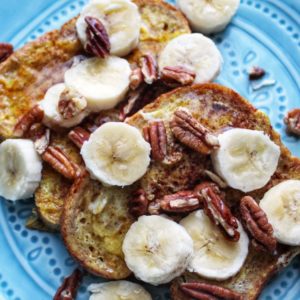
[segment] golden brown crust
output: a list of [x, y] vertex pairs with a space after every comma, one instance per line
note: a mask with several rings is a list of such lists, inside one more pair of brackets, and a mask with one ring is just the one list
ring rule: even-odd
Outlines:
[[0, 64], [0, 93], [1, 97], [0, 104], [0, 139], [8, 138], [13, 136], [13, 129], [20, 117], [30, 110], [36, 103], [42, 99], [47, 89], [54, 84], [63, 81], [63, 77], [64, 71], [70, 67], [74, 56], [80, 53], [82, 49], [77, 37], [74, 25], [75, 19], [68, 21], [60, 30], [55, 30], [44, 35], [35, 41], [29, 43], [21, 49], [14, 52], [7, 60]]
[[[164, 121], [168, 135], [168, 154], [172, 154], [180, 145], [170, 132], [169, 124], [175, 111], [180, 107], [187, 109], [191, 112], [194, 118], [213, 131], [218, 132], [230, 127], [238, 127], [264, 131], [281, 149], [281, 155], [278, 168], [268, 184], [263, 188], [248, 194], [259, 201], [267, 190], [281, 181], [289, 178], [300, 179], [300, 159], [291, 156], [290, 152], [281, 142], [279, 135], [272, 129], [268, 117], [256, 109], [248, 102], [233, 90], [213, 83], [180, 88], [161, 96], [154, 102], [130, 118], [127, 122], [132, 125], [142, 129], [148, 119], [159, 119]], [[223, 286], [245, 294], [245, 299], [249, 300], [256, 299], [267, 280], [294, 256], [300, 252], [300, 247], [296, 248], [280, 246], [276, 257], [266, 253], [261, 253], [251, 247], [247, 260], [240, 272], [232, 278], [222, 282], [210, 281], [193, 274], [187, 273], [183, 276], [175, 280], [172, 286], [172, 296], [174, 300], [189, 300], [179, 289], [177, 284], [184, 280], [194, 279]], [[211, 163], [207, 156], [199, 154], [185, 147], [181, 147], [182, 158], [178, 165], [171, 166], [160, 163], [152, 163], [146, 174], [141, 180], [141, 186], [146, 193], [148, 199], [160, 198], [165, 195], [192, 188], [198, 183], [206, 179], [204, 172], [205, 168], [213, 172]], [[226, 204], [231, 207], [238, 218], [238, 204], [244, 193], [226, 187]]]
[[[128, 212], [127, 204], [131, 193], [131, 189], [113, 188], [105, 188], [99, 183], [90, 179], [86, 173], [86, 176], [80, 178], [75, 181], [67, 198], [64, 205], [61, 223], [61, 232], [65, 245], [70, 253], [85, 269], [94, 274], [109, 279], [122, 279], [128, 277], [131, 273], [124, 261], [122, 249], [122, 243], [125, 235], [133, 221]], [[106, 202], [103, 209], [99, 211], [93, 211], [99, 199], [99, 197]]]

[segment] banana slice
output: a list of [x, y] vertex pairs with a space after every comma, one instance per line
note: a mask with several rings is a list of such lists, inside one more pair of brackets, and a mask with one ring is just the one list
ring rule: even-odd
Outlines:
[[182, 226], [162, 216], [141, 216], [137, 222], [133, 223], [126, 235], [123, 244], [123, 250], [125, 257], [125, 261], [129, 269], [134, 272], [135, 276], [145, 282], [155, 285], [163, 284], [169, 282], [174, 278], [180, 275], [186, 268], [193, 251], [193, 241]]
[[219, 135], [219, 139], [220, 147], [212, 153], [212, 159], [215, 170], [227, 183], [231, 187], [245, 192], [249, 192], [263, 187], [270, 179], [277, 167], [280, 154], [280, 148], [265, 134], [261, 131], [251, 130], [246, 129], [234, 128]]
[[15, 200], [26, 199], [32, 197], [41, 180], [42, 162], [35, 149], [34, 144], [31, 140], [19, 139], [9, 139], [0, 144], [0, 163], [1, 167], [0, 178], [0, 196], [10, 200]]
[[227, 25], [235, 14], [239, 6], [240, 0], [176, 0], [179, 7], [188, 19], [190, 24], [194, 31], [198, 31], [207, 34], [222, 31]]
[[43, 109], [44, 113], [43, 123], [49, 127], [56, 127], [56, 126], [68, 128], [78, 125], [88, 114], [88, 110], [85, 109], [86, 103], [83, 103], [82, 111], [75, 116], [71, 118], [65, 119], [60, 113], [58, 109], [58, 104], [62, 93], [66, 88], [65, 83], [59, 83], [49, 88], [45, 95], [43, 100], [39, 104], [42, 109]]
[[243, 265], [248, 253], [248, 248], [249, 240], [247, 235], [239, 222], [239, 226], [240, 238], [238, 242], [233, 242], [226, 239], [218, 227], [212, 223], [202, 210], [197, 210], [186, 217], [179, 222], [186, 230], [192, 238], [194, 245], [194, 253], [188, 267], [189, 271], [194, 272], [204, 277], [219, 280], [224, 280], [238, 273]]
[[300, 246], [300, 180], [287, 180], [275, 186], [270, 189], [264, 196], [259, 205], [263, 209], [266, 214], [271, 225], [273, 226], [275, 238], [281, 243], [293, 246]]
[[88, 109], [94, 112], [99, 112], [99, 111], [112, 108], [122, 100], [128, 91], [130, 80], [129, 80], [131, 72], [130, 66], [127, 60], [112, 56], [105, 59], [97, 58], [97, 57], [86, 59], [65, 72], [65, 82], [66, 86], [76, 91], [87, 99]]
[[108, 185], [125, 186], [133, 183], [145, 174], [146, 171], [150, 162], [150, 153], [151, 147], [144, 139], [139, 130], [127, 124], [118, 122], [108, 122], [97, 129], [90, 137], [88, 141], [84, 143], [81, 150], [81, 154], [85, 162], [87, 168], [92, 175], [103, 183]]
[[132, 2], [128, 0], [94, 0], [89, 3], [82, 11], [80, 16], [77, 21], [76, 25], [78, 36], [84, 46], [87, 41], [87, 35], [86, 33], [87, 25], [84, 19], [88, 16], [99, 19], [103, 24], [106, 29], [109, 36], [111, 47], [110, 54], [118, 56], [125, 56], [138, 46], [141, 23], [141, 18], [137, 6]]
[[123, 280], [119, 280], [121, 281], [116, 281], [97, 284], [92, 284], [87, 288], [92, 294], [88, 300], [152, 300], [151, 296], [141, 285]]
[[159, 67], [161, 71], [165, 67], [182, 66], [196, 73], [196, 77], [194, 83], [203, 83], [211, 81], [219, 74], [223, 60], [220, 52], [212, 40], [199, 33], [194, 33], [190, 34], [186, 34], [178, 36], [169, 42], [163, 50], [159, 57]]

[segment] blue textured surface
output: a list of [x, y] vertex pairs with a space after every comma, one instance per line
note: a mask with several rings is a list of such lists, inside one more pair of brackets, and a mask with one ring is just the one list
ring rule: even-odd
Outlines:
[[[225, 64], [222, 72], [218, 79], [220, 83], [232, 87], [269, 115], [275, 128], [282, 136], [283, 141], [295, 155], [300, 156], [300, 142], [294, 138], [289, 137], [284, 133], [283, 117], [287, 110], [300, 105], [300, 0], [241, 0], [241, 5], [237, 15], [226, 31], [213, 37], [224, 57]], [[30, 213], [33, 201], [21, 201], [16, 204], [5, 201], [0, 202], [0, 299], [15, 300], [42, 300], [50, 299], [64, 276], [70, 273], [75, 265], [74, 261], [69, 257], [61, 242], [59, 236], [27, 230], [24, 226], [25, 220]], [[18, 47], [44, 33], [59, 26], [79, 11], [84, 2], [73, 0], [65, 1], [43, 0], [0, 0], [0, 40], [11, 42]], [[293, 263], [271, 282], [265, 289], [260, 298], [264, 300], [293, 300], [300, 299], [300, 260], [298, 257]], [[267, 71], [267, 77], [276, 80], [276, 85], [254, 92], [249, 85], [246, 74], [248, 68], [253, 65], [263, 66]], [[169, 299], [167, 290], [163, 288], [157, 288], [153, 290], [153, 300], [165, 300]], [[99, 279], [87, 278], [84, 285], [80, 290], [79, 299], [87, 299], [86, 284]]]

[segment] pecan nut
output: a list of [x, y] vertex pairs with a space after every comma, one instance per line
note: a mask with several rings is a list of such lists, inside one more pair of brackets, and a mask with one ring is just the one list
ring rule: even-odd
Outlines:
[[58, 289], [55, 295], [54, 296], [53, 300], [75, 300], [76, 298], [78, 288], [82, 280], [83, 274], [79, 269], [75, 269], [73, 273], [69, 276], [65, 278], [62, 284]]
[[284, 119], [284, 123], [285, 123], [287, 127], [287, 131], [296, 135], [300, 136], [300, 109], [294, 109], [290, 111], [289, 111]]
[[13, 46], [11, 44], [7, 43], [0, 43], [0, 63], [6, 60], [13, 52]]
[[49, 145], [50, 141], [50, 129], [46, 128], [43, 124], [39, 123], [36, 123], [31, 126], [26, 135], [26, 137], [30, 138], [34, 143], [35, 148], [38, 154], [42, 155], [46, 150]]
[[46, 150], [42, 155], [42, 159], [46, 162], [53, 168], [62, 175], [67, 178], [73, 180], [79, 176], [80, 174], [80, 167], [71, 161], [67, 156], [59, 147], [53, 146], [49, 146]]
[[184, 110], [180, 109], [175, 112], [172, 120], [170, 124], [171, 129], [174, 135], [180, 142], [194, 150], [202, 154], [209, 155], [212, 151], [212, 150], [219, 146], [218, 138], [211, 132], [199, 122], [188, 112]]
[[260, 67], [256, 66], [253, 66], [249, 71], [248, 76], [249, 74], [249, 80], [256, 80], [262, 78], [265, 74], [265, 70]]
[[142, 83], [144, 78], [142, 73], [141, 68], [137, 67], [138, 68], [133, 69], [131, 74], [130, 77], [130, 89], [132, 90], [136, 90]]
[[107, 33], [106, 29], [102, 23], [99, 19], [92, 17], [88, 16], [84, 18], [86, 23], [87, 23], [87, 27], [86, 32], [88, 41], [87, 42], [85, 46], [85, 50], [89, 53], [96, 56], [103, 58], [107, 57], [110, 53], [111, 46], [108, 33]]
[[137, 218], [140, 216], [145, 215], [147, 212], [148, 208], [148, 204], [149, 202], [146, 196], [146, 194], [144, 190], [142, 189], [140, 189], [136, 191], [133, 196], [130, 200], [129, 203], [129, 213], [133, 216]]
[[14, 132], [15, 136], [20, 137], [21, 137], [25, 136], [33, 124], [42, 122], [44, 116], [44, 112], [43, 111], [39, 105], [36, 105], [20, 118], [20, 119], [17, 123], [14, 128]]
[[202, 201], [197, 197], [193, 191], [192, 191], [186, 190], [188, 191], [181, 191], [177, 193], [171, 195], [167, 195], [162, 198], [163, 199], [158, 200], [160, 207], [161, 210], [165, 212], [174, 213], [187, 213], [195, 210], [200, 208], [202, 205]]
[[83, 111], [85, 110], [87, 106], [87, 102], [85, 98], [78, 93], [73, 90], [67, 88], [61, 93], [60, 98], [58, 104], [58, 111], [63, 118], [67, 120], [73, 118], [77, 116]]
[[105, 123], [113, 121], [112, 117], [106, 116], [102, 113], [98, 113], [100, 114], [95, 114], [89, 115], [83, 125], [84, 128], [91, 133], [92, 133]]
[[160, 79], [167, 85], [174, 87], [178, 86], [179, 85], [189, 85], [193, 83], [195, 79], [196, 75], [196, 73], [182, 66], [169, 67], [167, 66], [166, 68], [165, 66], [161, 72]]
[[153, 55], [149, 54], [144, 54], [140, 59], [141, 72], [142, 72], [144, 79], [145, 82], [150, 85], [151, 84], [158, 79], [158, 69], [156, 60]]
[[143, 129], [143, 134], [146, 141], [150, 143], [152, 156], [154, 160], [161, 161], [166, 157], [167, 153], [167, 138], [166, 129], [163, 121], [151, 121], [147, 127], [146, 125]]
[[146, 89], [146, 87], [145, 85], [141, 85], [138, 89], [130, 91], [128, 94], [128, 97], [126, 101], [121, 105], [119, 117], [120, 120], [123, 121], [129, 116], [132, 115], [137, 108], [142, 101], [143, 103], [143, 97], [145, 93]]
[[90, 136], [90, 133], [81, 127], [77, 127], [75, 128], [69, 132], [68, 137], [80, 150], [84, 142], [88, 140]]
[[246, 196], [241, 199], [240, 206], [240, 210], [242, 219], [245, 227], [250, 234], [255, 240], [255, 244], [262, 245], [264, 249], [274, 254], [277, 246], [277, 242], [273, 235], [273, 229], [272, 225], [268, 221], [268, 219], [266, 215], [253, 198], [249, 196]]
[[182, 292], [191, 297], [194, 299], [201, 300], [236, 300], [241, 300], [244, 298], [241, 294], [229, 289], [221, 287], [216, 285], [192, 281], [192, 282], [181, 283], [179, 288], [183, 291]]
[[226, 205], [222, 199], [220, 190], [217, 185], [211, 182], [204, 182], [204, 183], [197, 185], [194, 190], [195, 193], [200, 199], [203, 203], [204, 207], [204, 211], [206, 214], [214, 224], [221, 227], [226, 235], [225, 236], [229, 238], [233, 241], [238, 241], [240, 237], [240, 234], [238, 230], [238, 222], [236, 218], [232, 214], [230, 210]]

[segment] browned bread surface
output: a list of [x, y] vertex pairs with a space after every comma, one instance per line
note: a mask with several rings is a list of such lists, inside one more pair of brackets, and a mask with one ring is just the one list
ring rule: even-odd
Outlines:
[[[109, 279], [121, 279], [130, 276], [130, 271], [127, 267], [123, 258], [122, 243], [125, 235], [133, 221], [129, 214], [127, 205], [131, 192], [131, 188], [102, 187], [101, 183], [91, 180], [88, 175], [75, 181], [70, 192], [68, 197], [65, 202], [63, 212], [61, 226], [61, 232], [65, 245], [70, 253], [85, 269], [94, 274]], [[103, 209], [98, 211], [91, 208], [97, 206], [98, 200], [105, 201]]]
[[[141, 180], [140, 184], [146, 192], [149, 199], [159, 198], [164, 195], [192, 188], [198, 183], [208, 179], [204, 173], [205, 169], [213, 171], [210, 157], [199, 154], [179, 144], [170, 131], [169, 122], [172, 118], [174, 111], [181, 107], [189, 110], [196, 119], [216, 133], [226, 127], [238, 127], [264, 131], [281, 149], [281, 155], [277, 170], [268, 184], [264, 188], [248, 193], [259, 201], [267, 190], [281, 181], [291, 178], [300, 179], [300, 160], [292, 156], [288, 150], [281, 142], [279, 135], [273, 130], [268, 118], [265, 114], [255, 109], [252, 105], [231, 89], [213, 83], [209, 84], [197, 85], [191, 87], [183, 87], [160, 96], [155, 102], [147, 106], [129, 119], [128, 123], [141, 129], [147, 124], [147, 120], [158, 119], [163, 120], [166, 127], [168, 138], [168, 155], [172, 156], [174, 152], [181, 151], [182, 157], [179, 162], [171, 166], [156, 162], [152, 163], [146, 174]], [[228, 287], [245, 294], [245, 300], [255, 299], [268, 279], [295, 255], [300, 252], [300, 248], [285, 247], [281, 246], [277, 256], [258, 252], [251, 248], [247, 260], [242, 269], [236, 276], [223, 282], [209, 281], [215, 284]], [[190, 279], [206, 280], [194, 274], [187, 273], [173, 282], [172, 289], [172, 297], [176, 300], [190, 299], [184, 296], [178, 288], [178, 283]], [[226, 195], [226, 202], [238, 216], [238, 204], [244, 193], [228, 188], [223, 190]]]

